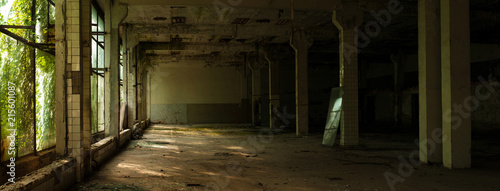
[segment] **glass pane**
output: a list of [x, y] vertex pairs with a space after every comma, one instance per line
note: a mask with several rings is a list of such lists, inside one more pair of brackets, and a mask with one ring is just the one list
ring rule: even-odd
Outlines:
[[98, 41], [98, 42], [103, 43], [104, 43], [105, 39], [104, 35], [98, 35], [98, 39], [97, 37]]
[[99, 110], [98, 117], [98, 126], [99, 124], [98, 130], [100, 131], [104, 131], [104, 88], [105, 90], [104, 81], [104, 77], [99, 76], [98, 79], [98, 88], [99, 86], [98, 93], [98, 112]]
[[[98, 25], [97, 24], [98, 21], [97, 20], [98, 15], [97, 17], [97, 11], [93, 5], [92, 7], [92, 24], [94, 24]], [[92, 32], [98, 31], [97, 30], [97, 26], [95, 26], [93, 25], [92, 28]]]
[[98, 31], [100, 32], [104, 32], [105, 28], [103, 19], [100, 17], [98, 19]]
[[97, 78], [98, 80], [97, 74], [92, 74], [91, 79], [91, 123], [92, 133], [94, 133], [98, 132], [98, 123], [97, 125], [98, 110], [97, 105], [98, 107], [97, 85]]
[[55, 6], [51, 6], [53, 5], [49, 6], [50, 20], [50, 24], [55, 24]]
[[55, 64], [54, 56], [41, 51], [37, 51], [37, 66], [36, 64], [37, 73], [36, 84], [37, 88], [36, 92], [37, 100], [36, 106], [37, 116], [36, 114], [37, 122], [37, 129], [36, 133], [37, 146], [37, 150], [43, 150], [55, 146], [56, 135], [55, 122], [55, 73], [54, 62]]
[[105, 58], [104, 54], [105, 55], [104, 49], [99, 46], [98, 47], [98, 65], [99, 63], [98, 67], [100, 68], [104, 68]]
[[[31, 62], [29, 58], [21, 58], [12, 63], [17, 69], [18, 73], [14, 70], [13, 74], [15, 77], [11, 81], [16, 84], [17, 88], [19, 88], [16, 99], [16, 108], [17, 133], [18, 137], [16, 146], [18, 147], [18, 156], [24, 156], [30, 154], [34, 152], [34, 123], [33, 114], [34, 110], [33, 105], [33, 86], [31, 85], [33, 81], [32, 73], [34, 69], [33, 67], [22, 67], [27, 63]], [[28, 55], [32, 48], [25, 47], [22, 45], [17, 45], [19, 49], [18, 53], [12, 54], [10, 55], [13, 57], [24, 55]]]
[[[2, 100], [8, 100], [9, 91], [7, 88], [11, 87], [16, 90], [10, 94], [15, 92], [12, 101], [14, 108], [10, 109], [6, 107], [0, 108], [1, 127], [3, 146], [9, 145], [11, 141], [5, 141], [11, 132], [9, 129], [16, 129], [17, 135], [15, 141], [18, 156], [22, 156], [33, 153], [34, 149], [33, 106], [33, 78], [32, 73], [34, 69], [33, 67], [25, 67], [27, 63], [31, 63], [28, 55], [31, 49], [28, 48], [22, 44], [18, 44], [15, 40], [5, 35], [0, 35], [0, 54], [2, 55], [0, 58], [0, 66], [1, 70], [0, 75], [0, 82], [10, 82], [11, 86], [7, 85], [10, 83], [0, 83], [0, 95]], [[4, 152], [1, 157], [4, 161], [13, 156], [8, 154], [8, 150], [1, 150]], [[9, 112], [16, 115], [9, 118]]]
[[92, 40], [92, 68], [96, 68], [97, 66], [97, 56], [98, 52], [97, 51], [97, 45], [96, 41]]
[[37, 31], [36, 29], [36, 34], [38, 38], [36, 38], [37, 43], [47, 43], [48, 41], [48, 30], [46, 30], [50, 24], [49, 25], [50, 17], [49, 12], [48, 1], [36, 1], [36, 25]]

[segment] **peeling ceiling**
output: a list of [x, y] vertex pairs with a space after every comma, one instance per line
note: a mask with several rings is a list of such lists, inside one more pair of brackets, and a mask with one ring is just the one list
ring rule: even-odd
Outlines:
[[[128, 15], [122, 23], [126, 23], [132, 33], [136, 35], [140, 43], [162, 43], [166, 46], [153, 45], [146, 48], [146, 54], [158, 59], [169, 61], [173, 59], [182, 60], [200, 59], [207, 58], [215, 53], [219, 57], [234, 57], [243, 53], [255, 52], [255, 48], [241, 48], [245, 46], [255, 47], [256, 45], [263, 46], [275, 44], [288, 44], [292, 28], [304, 28], [313, 39], [316, 45], [329, 47], [324, 49], [330, 51], [338, 49], [338, 31], [332, 22], [332, 11], [321, 5], [320, 1], [333, 10], [340, 1], [323, 1], [319, 0], [299, 1], [293, 13], [294, 17], [292, 22], [292, 13], [289, 8], [291, 2], [287, 0], [253, 1], [231, 1], [240, 2], [240, 6], [217, 6], [212, 0], [187, 1], [173, 0], [169, 1], [153, 0], [122, 0], [124, 4], [128, 5]], [[401, 14], [393, 15], [390, 24], [382, 29], [379, 35], [370, 39], [370, 44], [364, 52], [374, 51], [383, 54], [394, 50], [405, 49], [417, 50], [418, 36], [418, 7], [417, 0], [400, 0], [404, 10]], [[471, 0], [471, 40], [486, 43], [500, 43], [500, 35], [494, 31], [500, 30], [500, 0]], [[375, 20], [371, 11], [377, 12], [387, 7], [387, 0], [360, 1], [365, 13], [360, 29], [368, 23]], [[173, 49], [169, 44], [181, 45]], [[318, 51], [323, 48], [313, 48]], [[230, 60], [223, 58], [219, 60]]]

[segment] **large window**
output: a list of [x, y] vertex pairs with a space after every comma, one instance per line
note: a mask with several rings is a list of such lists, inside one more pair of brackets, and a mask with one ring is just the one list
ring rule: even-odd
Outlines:
[[91, 93], [92, 125], [92, 133], [95, 134], [104, 132], [104, 89], [105, 63], [104, 40], [105, 36], [104, 27], [104, 16], [102, 11], [97, 5], [93, 5], [92, 8], [92, 64], [91, 87]]
[[[12, 157], [19, 157], [29, 155], [55, 146], [56, 131], [55, 122], [55, 67], [53, 38], [54, 6], [47, 1], [36, 1], [36, 6], [29, 0], [5, 0], [0, 3], [0, 119], [1, 148], [0, 153], [1, 161], [5, 161]], [[14, 133], [15, 141], [15, 156], [9, 154], [10, 138], [6, 138]], [[35, 9], [35, 17], [32, 18], [31, 12], [32, 5]]]

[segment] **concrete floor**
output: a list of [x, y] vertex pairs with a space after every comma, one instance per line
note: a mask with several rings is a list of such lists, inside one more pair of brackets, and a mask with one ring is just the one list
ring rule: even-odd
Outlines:
[[254, 128], [242, 125], [198, 125], [192, 126], [154, 125], [145, 132], [143, 139], [133, 141], [112, 159], [97, 170], [91, 178], [74, 186], [71, 190], [280, 190], [391, 190], [385, 176], [390, 172], [394, 181], [401, 180], [395, 184], [395, 190], [485, 190], [500, 191], [500, 165], [498, 161], [500, 146], [488, 144], [489, 151], [477, 150], [473, 152], [473, 169], [449, 170], [440, 166], [418, 165], [411, 165], [415, 170], [404, 169], [398, 173], [398, 168], [402, 166], [401, 160], [407, 161], [411, 152], [418, 148], [413, 142], [417, 137], [406, 135], [361, 134], [361, 146], [354, 148], [325, 147], [321, 145], [322, 135], [318, 134], [296, 138], [294, 132], [281, 132], [269, 135], [267, 128]]

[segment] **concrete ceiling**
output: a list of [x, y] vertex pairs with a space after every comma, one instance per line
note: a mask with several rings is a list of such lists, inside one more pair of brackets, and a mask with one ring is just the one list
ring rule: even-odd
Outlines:
[[[290, 8], [290, 0], [265, 0], [259, 1], [237, 0], [168, 0], [121, 0], [122, 4], [127, 5], [128, 14], [123, 23], [128, 25], [139, 41], [148, 55], [160, 60], [170, 61], [175, 60], [193, 60], [210, 58], [215, 54], [219, 57], [228, 57], [218, 59], [234, 61], [230, 57], [238, 58], [241, 53], [248, 53], [256, 51], [256, 45], [263, 46], [275, 44], [288, 44], [292, 28], [305, 28], [317, 44], [330, 47], [324, 49], [332, 50], [332, 47], [338, 47], [338, 31], [332, 22], [332, 16], [333, 10], [341, 8], [340, 0], [294, 0], [294, 19], [293, 23]], [[406, 48], [416, 51], [418, 40], [418, 11], [417, 0], [400, 0], [405, 9], [401, 14], [393, 15], [390, 25], [383, 28], [381, 33], [376, 37], [372, 38], [370, 46], [366, 48], [364, 52], [368, 52], [372, 49], [384, 53]], [[490, 29], [500, 29], [500, 0], [471, 0], [471, 37], [472, 41], [500, 42], [500, 36]], [[367, 23], [375, 20], [370, 12], [382, 10], [386, 7], [388, 0], [376, 0], [372, 1], [360, 1], [360, 9], [365, 11], [364, 22], [360, 28]]]
[[[234, 8], [220, 11], [213, 7], [190, 6], [184, 7], [177, 7], [154, 5], [141, 5], [139, 6], [129, 6], [129, 13], [124, 22], [133, 26], [135, 31], [139, 36], [139, 41], [144, 42], [171, 42], [171, 38], [181, 38], [183, 42], [229, 42], [252, 43], [260, 42], [275, 43], [284, 43], [288, 41], [292, 25], [291, 22], [291, 13], [289, 10], [255, 9]], [[335, 27], [331, 21], [332, 15], [332, 11], [295, 11], [295, 27], [302, 27], [306, 28], [319, 40], [326, 40], [336, 38], [337, 36]], [[180, 20], [183, 23], [175, 23]]]
[[257, 51], [257, 45], [288, 43], [292, 28], [305, 28], [315, 41], [335, 41], [338, 37], [338, 32], [332, 21], [332, 11], [325, 11], [323, 6], [318, 10], [297, 9], [294, 13], [294, 21], [292, 26], [291, 10], [287, 9], [265, 8], [255, 8], [264, 5], [241, 6], [228, 8], [224, 7], [215, 7], [212, 0], [210, 6], [202, 6], [179, 4], [168, 5], [147, 3], [141, 4], [129, 4], [127, 18], [122, 22], [128, 24], [133, 34], [136, 34], [143, 50], [152, 62], [176, 63], [177, 62], [206, 60], [204, 65], [225, 65], [232, 66], [237, 63], [244, 64], [242, 53], [249, 53]]

